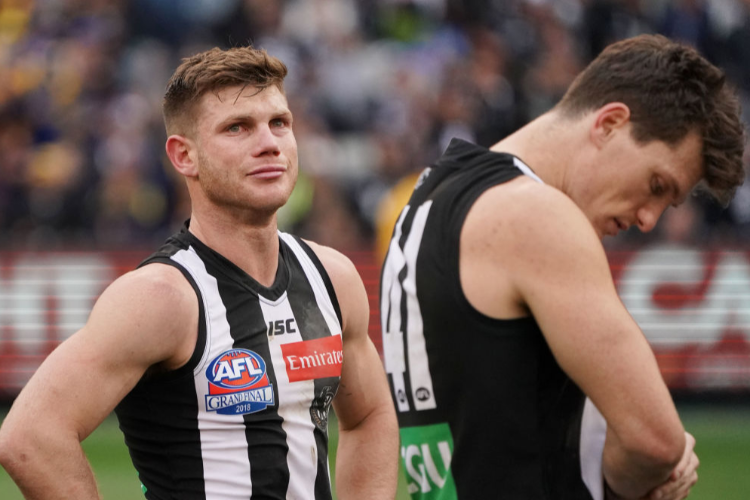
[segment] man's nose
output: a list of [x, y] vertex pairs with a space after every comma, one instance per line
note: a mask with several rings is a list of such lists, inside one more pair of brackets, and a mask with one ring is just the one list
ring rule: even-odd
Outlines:
[[656, 225], [660, 216], [664, 209], [653, 204], [642, 207], [637, 213], [637, 225], [640, 231], [644, 233], [650, 232]]
[[254, 136], [254, 140], [253, 155], [256, 156], [268, 155], [279, 156], [280, 152], [277, 136], [273, 132], [267, 124], [265, 125], [261, 125], [256, 128]]

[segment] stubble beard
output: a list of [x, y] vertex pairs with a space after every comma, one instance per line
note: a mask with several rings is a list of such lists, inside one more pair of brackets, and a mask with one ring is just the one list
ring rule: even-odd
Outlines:
[[199, 168], [199, 177], [198, 181], [206, 197], [212, 204], [228, 210], [240, 216], [251, 214], [255, 217], [271, 217], [285, 203], [270, 203], [266, 205], [258, 205], [256, 200], [251, 199], [249, 194], [243, 191], [241, 184], [242, 180], [238, 179], [233, 183], [231, 173], [215, 168], [207, 156], [202, 152], [198, 154]]

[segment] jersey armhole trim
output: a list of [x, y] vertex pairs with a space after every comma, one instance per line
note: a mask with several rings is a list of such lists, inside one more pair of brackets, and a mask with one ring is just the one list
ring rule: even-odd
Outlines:
[[[455, 270], [450, 278], [454, 284], [453, 289], [459, 303], [466, 313], [471, 314], [474, 318], [492, 328], [500, 325], [507, 330], [517, 326], [521, 328], [530, 322], [536, 325], [536, 322], [532, 315], [513, 318], [493, 318], [476, 309], [466, 296], [461, 282], [460, 267], [460, 243], [461, 233], [469, 212], [480, 196], [484, 194], [487, 190], [526, 174], [524, 170], [519, 168], [520, 172], [510, 179], [502, 179], [487, 185], [476, 185], [463, 200], [463, 205], [453, 215], [450, 219], [450, 223], [445, 226], [449, 234], [448, 240], [454, 239], [455, 247], [449, 249], [452, 263], [451, 268]], [[532, 177], [537, 177], [532, 172]]]
[[193, 353], [187, 362], [182, 366], [174, 370], [156, 373], [152, 376], [145, 380], [150, 383], [155, 383], [166, 382], [181, 378], [188, 375], [192, 377], [195, 369], [200, 362], [206, 349], [207, 334], [206, 327], [205, 311], [203, 298], [199, 288], [193, 277], [188, 270], [167, 256], [160, 256], [158, 255], [146, 260], [139, 265], [139, 268], [149, 264], [156, 263], [165, 264], [173, 267], [179, 270], [186, 279], [193, 289], [197, 297], [199, 309], [198, 328], [196, 343], [193, 349]]
[[332, 303], [333, 307], [334, 307], [339, 324], [343, 326], [342, 316], [340, 306], [333, 286], [329, 276], [322, 263], [310, 246], [299, 237], [295, 235], [291, 235], [300, 245], [301, 247], [310, 258], [318, 271], [323, 281]]

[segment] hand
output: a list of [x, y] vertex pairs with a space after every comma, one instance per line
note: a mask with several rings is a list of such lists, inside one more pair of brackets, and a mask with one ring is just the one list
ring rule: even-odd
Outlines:
[[698, 480], [697, 469], [700, 463], [697, 456], [693, 450], [695, 444], [695, 440], [693, 436], [686, 432], [686, 444], [684, 454], [666, 482], [652, 490], [646, 498], [646, 500], [681, 500], [687, 497], [690, 493], [690, 489]]

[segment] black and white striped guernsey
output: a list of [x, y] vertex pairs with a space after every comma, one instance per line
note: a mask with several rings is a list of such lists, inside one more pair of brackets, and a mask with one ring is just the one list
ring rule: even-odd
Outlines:
[[488, 318], [473, 307], [463, 293], [459, 272], [460, 234], [468, 212], [480, 196], [490, 188], [525, 175], [542, 182], [520, 159], [454, 139], [442, 157], [421, 175], [410, 200], [398, 218], [383, 268], [381, 283], [381, 314], [385, 366], [399, 421], [402, 458], [409, 492], [414, 500], [593, 500], [602, 451], [589, 437], [583, 394], [559, 367], [533, 316], [506, 320]]
[[190, 233], [186, 227], [166, 241], [162, 247], [141, 264], [162, 263], [177, 267], [196, 291], [199, 305], [199, 334], [193, 356], [185, 366], [172, 372], [147, 374], [115, 409], [146, 499], [278, 499], [317, 500], [332, 498], [329, 474], [327, 423], [330, 404], [337, 391], [343, 358], [340, 309], [329, 277], [314, 252], [300, 239], [279, 231], [280, 252], [277, 274], [271, 287], [263, 286]]

